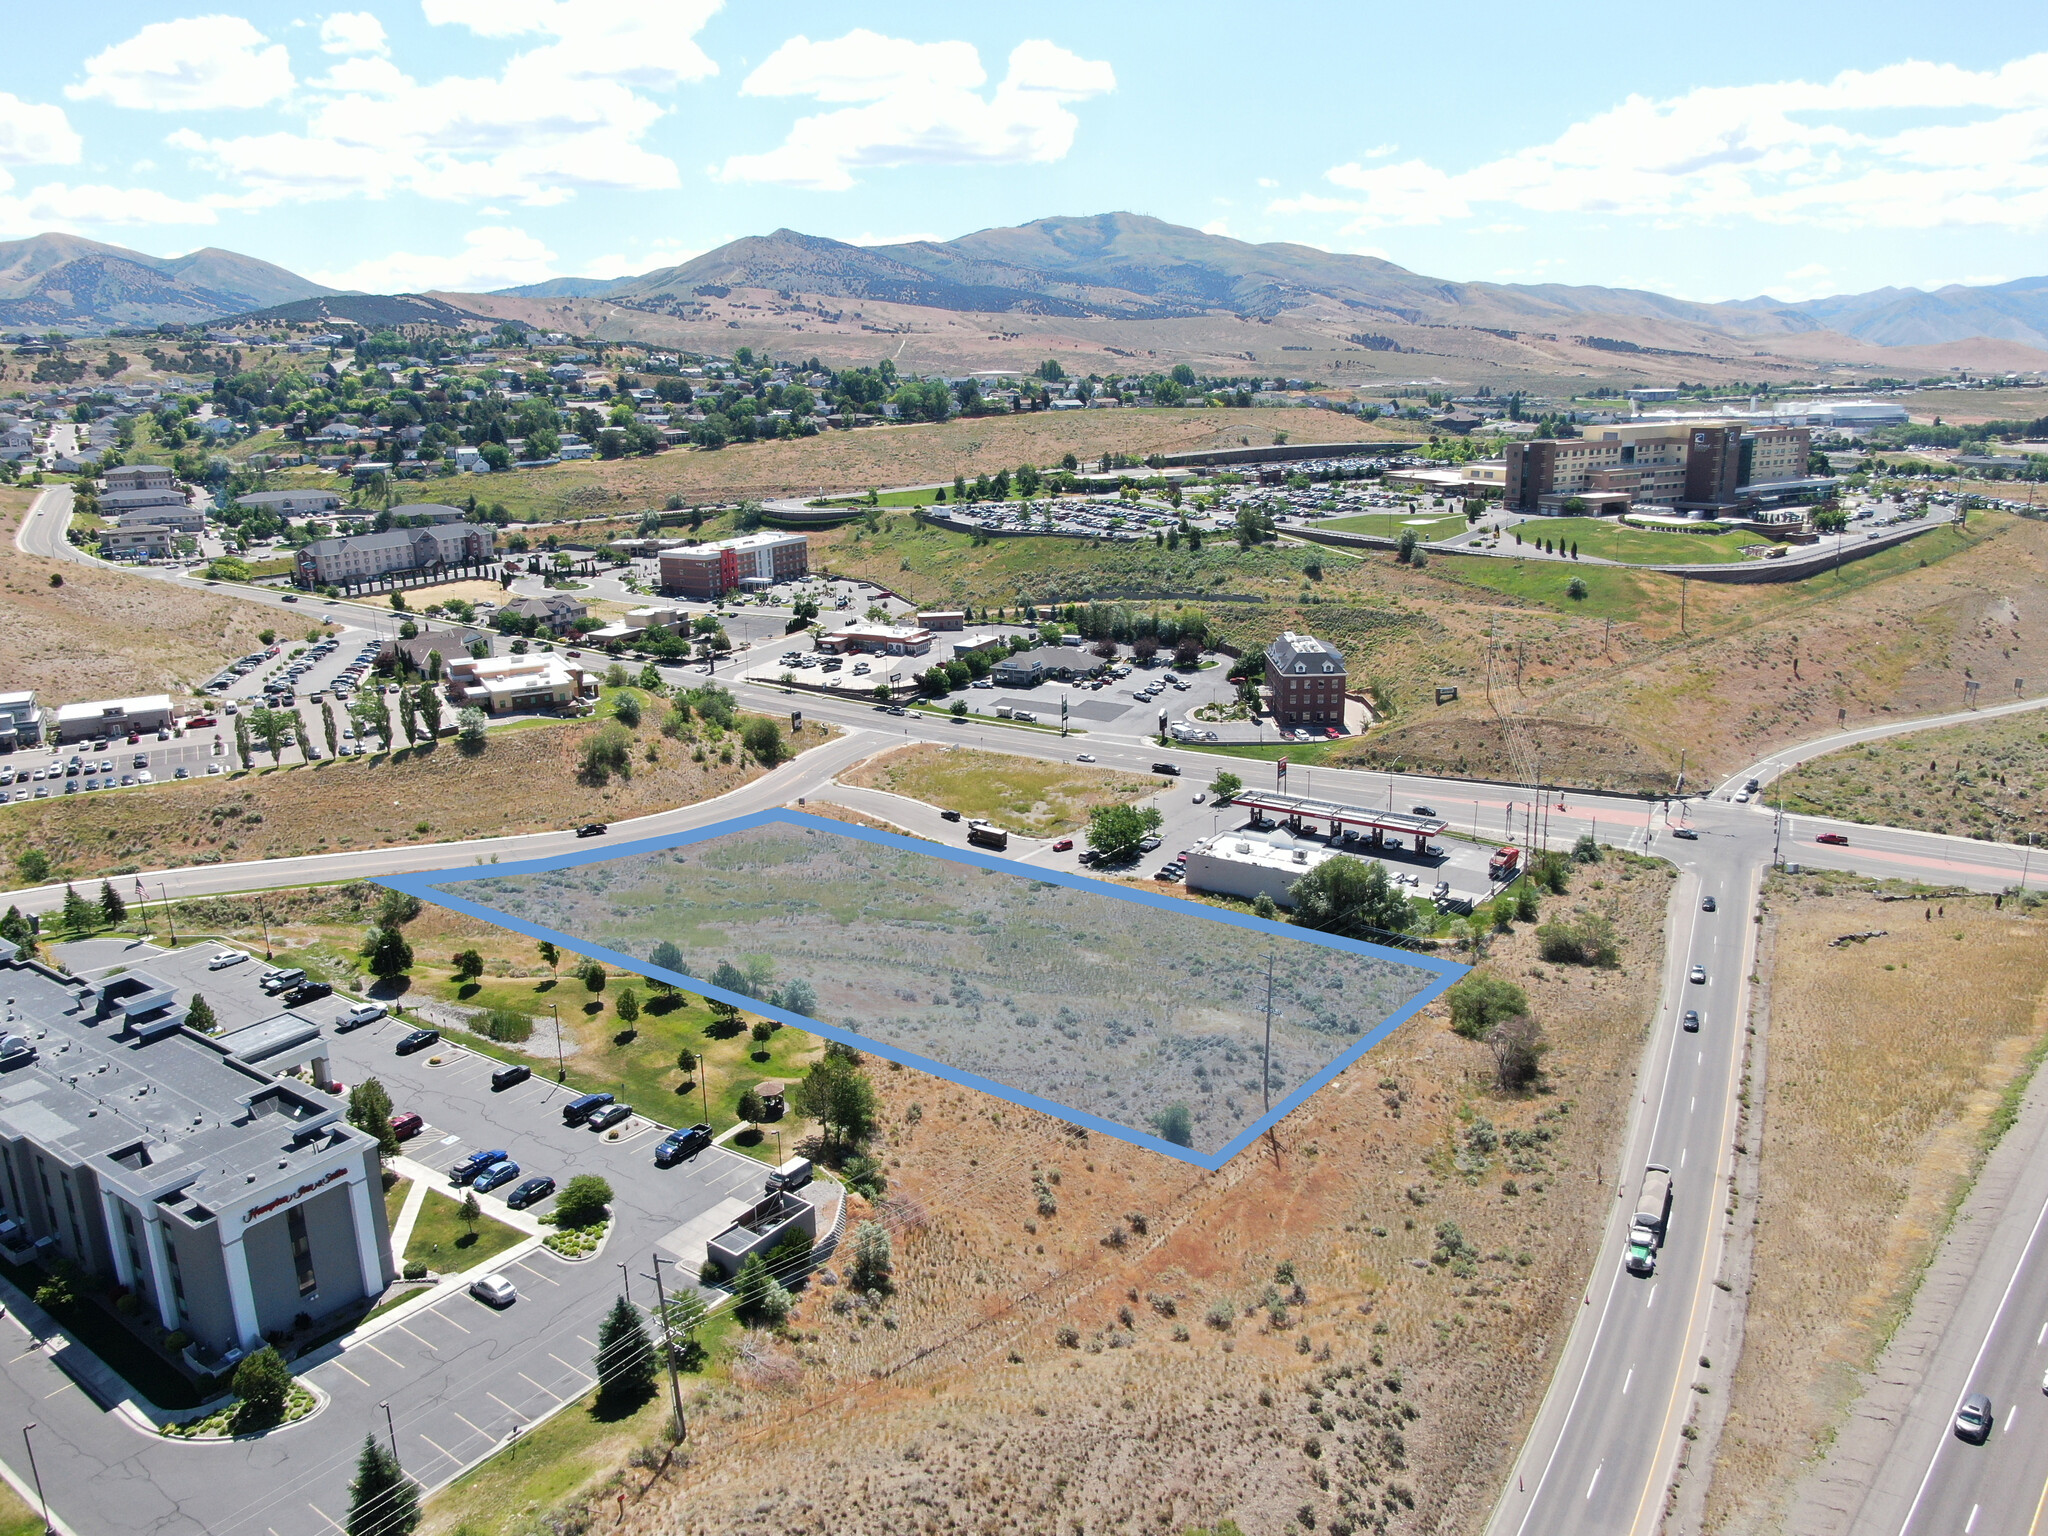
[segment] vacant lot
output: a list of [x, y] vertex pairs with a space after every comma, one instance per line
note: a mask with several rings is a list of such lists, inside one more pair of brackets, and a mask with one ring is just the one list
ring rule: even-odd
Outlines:
[[1040, 837], [1066, 835], [1085, 825], [1091, 808], [1102, 805], [1133, 802], [1155, 792], [1157, 781], [1123, 773], [1016, 757], [1008, 754], [933, 745], [916, 745], [883, 752], [838, 775], [842, 782], [891, 792], [936, 806], [959, 810], [965, 817], [986, 819], [1019, 834]]
[[1780, 779], [1770, 797], [1792, 811], [2022, 843], [2032, 837], [2048, 843], [2048, 714], [2032, 712], [1852, 747], [1808, 762]]
[[[631, 776], [595, 783], [579, 773], [583, 744], [601, 726], [580, 721], [493, 733], [481, 753], [468, 757], [448, 740], [385, 754], [157, 785], [143, 790], [27, 802], [0, 807], [0, 856], [11, 862], [32, 847], [46, 853], [62, 877], [85, 877], [113, 870], [288, 857], [346, 848], [510, 835], [596, 820], [622, 819], [715, 797], [760, 776], [763, 771], [740, 746], [737, 736], [697, 721], [694, 740], [672, 740], [657, 729], [663, 706], [654, 700], [631, 744]], [[809, 748], [827, 739], [814, 724], [790, 744]]]
[[[280, 622], [273, 609], [211, 593], [191, 591], [138, 575], [24, 554], [14, 544], [20, 521], [36, 493], [26, 488], [0, 488], [0, 672], [10, 688], [35, 688], [45, 704], [163, 692], [183, 695], [215, 673], [224, 661], [256, 649], [258, 632]], [[51, 577], [61, 577], [63, 586], [51, 587]]]
[[[1858, 881], [1778, 876], [1768, 887], [1769, 1059], [1754, 1280], [1731, 1408], [1710, 1491], [1708, 1529], [1759, 1533], [1776, 1530], [1789, 1483], [1827, 1439], [1911, 1298], [1923, 1266], [1978, 1163], [2002, 1096], [2031, 1066], [2030, 1050], [2048, 1036], [2048, 915], [1994, 909], [1990, 897], [1882, 903]], [[1889, 933], [1832, 948], [1831, 939], [1877, 929]]]
[[[1608, 862], [1560, 905], [1611, 901], [1627, 947], [1619, 972], [1564, 972], [1535, 964], [1526, 932], [1501, 941], [1492, 963], [1524, 984], [1555, 1043], [1546, 1092], [1508, 1099], [1491, 1091], [1485, 1051], [1450, 1034], [1441, 1009], [1413, 1022], [1222, 1173], [1202, 1174], [915, 1073], [872, 1066], [884, 1102], [889, 1193], [877, 1215], [894, 1233], [894, 1291], [863, 1302], [814, 1280], [784, 1340], [751, 1335], [753, 1386], [701, 1389], [691, 1413], [701, 1451], [682, 1475], [625, 1474], [627, 1532], [816, 1532], [824, 1519], [845, 1536], [912, 1531], [1174, 1531], [1230, 1516], [1251, 1536], [1301, 1531], [1477, 1531], [1576, 1309], [1607, 1200], [1592, 1173], [1613, 1151], [1654, 994], [1669, 877], [1661, 868]], [[526, 1513], [470, 1508], [476, 1536], [519, 1529]], [[614, 1519], [583, 1493], [548, 1518]]]

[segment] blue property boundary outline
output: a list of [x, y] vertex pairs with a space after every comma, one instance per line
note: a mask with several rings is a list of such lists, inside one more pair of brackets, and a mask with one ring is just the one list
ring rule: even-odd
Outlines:
[[[502, 864], [473, 866], [474, 872], [424, 871], [381, 878], [373, 882], [539, 940], [553, 942], [624, 969], [874, 1054], [968, 1088], [1211, 1171], [1217, 1171], [1457, 981], [1471, 968], [1456, 962], [1310, 930], [942, 844], [785, 809], [774, 809], [718, 822], [705, 827], [612, 846]], [[1217, 1152], [1205, 1153], [937, 1060], [710, 983], [561, 930], [548, 928], [445, 890], [451, 884], [572, 869], [688, 846], [771, 824], [819, 832], [1192, 917], [1268, 936], [1399, 963], [1436, 976], [1421, 992], [1358, 1039]]]

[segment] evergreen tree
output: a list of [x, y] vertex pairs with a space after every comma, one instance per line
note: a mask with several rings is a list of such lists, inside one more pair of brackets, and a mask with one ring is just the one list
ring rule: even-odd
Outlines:
[[127, 909], [123, 899], [108, 880], [103, 880], [99, 900], [100, 913], [107, 926], [116, 926], [126, 919]]
[[247, 1432], [270, 1428], [281, 1422], [289, 1402], [293, 1379], [290, 1370], [274, 1347], [267, 1345], [245, 1358], [236, 1368], [232, 1377], [232, 1389], [240, 1401], [235, 1412], [237, 1430]]
[[97, 916], [95, 908], [84, 898], [77, 893], [74, 887], [67, 882], [61, 916], [61, 920], [66, 930], [74, 935], [88, 931], [96, 926]]
[[10, 906], [0, 920], [0, 937], [16, 945], [25, 957], [34, 953], [36, 936], [33, 925], [19, 910], [18, 906]]
[[637, 1310], [624, 1296], [618, 1298], [599, 1329], [596, 1360], [600, 1399], [617, 1404], [645, 1396], [653, 1388], [657, 1364], [655, 1351]]
[[413, 951], [398, 929], [391, 927], [378, 927], [371, 930], [360, 953], [368, 960], [371, 973], [381, 978], [392, 978], [408, 972], [415, 961]]
[[350, 1124], [377, 1139], [381, 1156], [395, 1156], [400, 1148], [391, 1126], [392, 1102], [388, 1093], [379, 1080], [373, 1077], [364, 1080], [350, 1091], [347, 1118]]
[[888, 1289], [893, 1269], [893, 1257], [891, 1241], [887, 1230], [879, 1222], [865, 1221], [855, 1231], [852, 1260], [848, 1273], [849, 1284], [860, 1293]]
[[215, 1033], [219, 1027], [217, 1017], [202, 994], [194, 993], [188, 1010], [186, 1023], [193, 1029], [205, 1033]]
[[347, 1536], [408, 1536], [418, 1525], [421, 1515], [417, 1487], [404, 1475], [394, 1457], [370, 1434], [366, 1434], [355, 1477], [350, 1486], [350, 1504], [346, 1526]]
[[792, 1296], [776, 1279], [758, 1252], [748, 1254], [733, 1283], [734, 1311], [740, 1319], [750, 1324], [771, 1325], [782, 1320], [794, 1304]]

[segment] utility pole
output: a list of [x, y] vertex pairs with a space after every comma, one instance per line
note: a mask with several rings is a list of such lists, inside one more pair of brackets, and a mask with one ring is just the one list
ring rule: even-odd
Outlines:
[[661, 1274], [662, 1256], [657, 1252], [652, 1256], [653, 1268], [652, 1278], [657, 1294], [657, 1314], [661, 1323], [663, 1345], [668, 1367], [674, 1417], [671, 1434], [673, 1442], [679, 1443], [687, 1438], [687, 1429], [682, 1404], [674, 1349]]
[[558, 1083], [566, 1081], [566, 1071], [559, 1020], [559, 1003], [551, 1002], [551, 1009], [554, 1021], [554, 1029], [558, 1058]]
[[178, 942], [176, 934], [174, 913], [170, 902], [164, 882], [160, 880], [159, 885], [160, 894], [163, 898], [166, 909], [166, 917], [169, 928], [172, 949], [177, 948]]
[[1689, 591], [1689, 576], [1681, 572], [1681, 635], [1688, 633], [1687, 620], [1687, 602]]
[[266, 960], [274, 959], [272, 946], [267, 924], [267, 911], [260, 899], [257, 903], [259, 912], [259, 917], [263, 927]]
[[49, 1513], [46, 1497], [44, 1493], [34, 1455], [30, 1432], [38, 1426], [35, 1422], [24, 1426], [23, 1435], [42, 1516], [44, 1536], [55, 1536]]

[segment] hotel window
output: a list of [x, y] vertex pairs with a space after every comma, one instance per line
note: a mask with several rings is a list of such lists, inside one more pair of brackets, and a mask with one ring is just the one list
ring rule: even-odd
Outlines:
[[310, 1240], [302, 1206], [294, 1206], [289, 1211], [287, 1221], [291, 1249], [297, 1276], [299, 1294], [303, 1298], [312, 1296], [317, 1289], [317, 1281], [311, 1257]]

